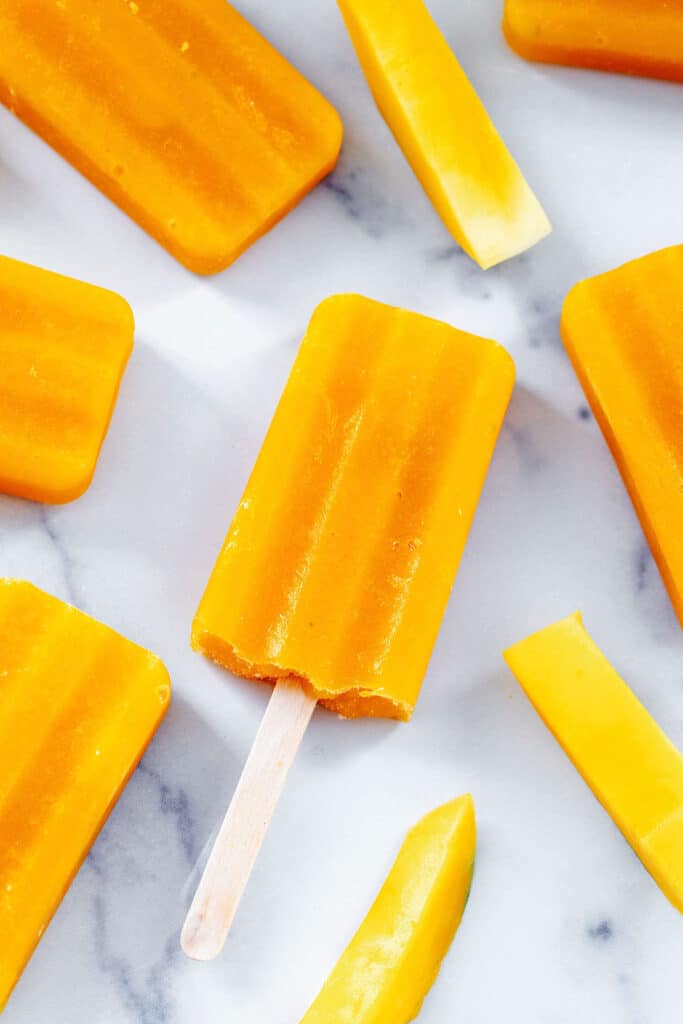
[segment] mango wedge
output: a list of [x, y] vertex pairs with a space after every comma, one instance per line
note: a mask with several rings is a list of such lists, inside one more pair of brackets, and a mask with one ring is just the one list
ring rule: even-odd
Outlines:
[[669, 900], [683, 913], [683, 757], [648, 713], [585, 631], [580, 613], [575, 614], [536, 633], [506, 650], [504, 657], [532, 704]]
[[506, 0], [503, 24], [504, 33], [509, 44], [518, 54], [528, 60], [577, 66], [678, 81], [683, 81], [683, 0]]
[[170, 682], [164, 665], [153, 655], [88, 616], [24, 581], [0, 579], [0, 1011], [5, 1003], [89, 849], [169, 706]]
[[0, 492], [47, 503], [62, 503], [79, 497], [90, 484], [116, 400], [122, 375], [133, 347], [134, 319], [128, 303], [116, 293], [0, 256]]
[[405, 1024], [414, 1019], [435, 979], [461, 920], [471, 885], [476, 845], [476, 826], [473, 800], [468, 794], [434, 810], [419, 822], [408, 834], [391, 871], [366, 918], [341, 957], [317, 998], [303, 1018], [300, 1024]]
[[356, 51], [380, 111], [438, 213], [457, 242], [484, 270], [531, 247], [552, 230], [548, 219], [495, 128], [484, 107], [422, 0], [337, 0]]
[[563, 342], [623, 478], [680, 621], [683, 626], [683, 316], [683, 245], [677, 245], [634, 260], [615, 270], [578, 283], [568, 294], [562, 311], [561, 330]]
[[329, 104], [226, 0], [11, 0], [0, 3], [0, 100], [191, 270], [204, 274], [222, 270], [279, 219], [335, 165], [341, 142], [341, 122]]

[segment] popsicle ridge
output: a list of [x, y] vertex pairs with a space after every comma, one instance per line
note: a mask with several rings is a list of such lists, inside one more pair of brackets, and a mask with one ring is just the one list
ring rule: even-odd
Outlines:
[[683, 623], [683, 548], [679, 540], [683, 513], [683, 351], [679, 342], [683, 326], [683, 245], [674, 246], [644, 256], [606, 273], [581, 281], [570, 290], [563, 307], [561, 327], [562, 340], [629, 492], [679, 618]]
[[182, 262], [199, 273], [211, 273], [224, 268], [283, 215], [334, 166], [341, 143], [341, 123], [333, 107], [225, 0], [185, 0], [171, 3], [149, 0], [136, 4], [103, 0], [95, 7], [87, 0], [72, 0], [63, 4], [47, 0], [7, 0], [0, 10], [3, 47], [0, 56], [0, 99]]
[[70, 606], [22, 581], [0, 578], [0, 1010], [3, 1005], [91, 845], [170, 704], [170, 680], [161, 660]]
[[378, 715], [405, 720], [410, 717], [424, 675], [513, 383], [514, 367], [507, 353], [494, 342], [467, 335], [443, 323], [352, 295], [329, 298], [315, 312], [273, 421], [197, 613], [192, 632], [192, 646], [238, 674], [261, 680], [293, 676], [324, 705], [345, 716]]
[[0, 256], [0, 491], [39, 501], [60, 502], [76, 499], [90, 483], [117, 398], [120, 382], [133, 347], [134, 319], [128, 303], [114, 292]]

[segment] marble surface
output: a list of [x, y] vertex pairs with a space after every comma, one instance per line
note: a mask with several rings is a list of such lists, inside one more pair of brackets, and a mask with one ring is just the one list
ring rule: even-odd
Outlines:
[[[0, 110], [0, 246], [7, 254], [120, 290], [134, 306], [137, 322], [136, 346], [93, 485], [80, 501], [55, 509], [0, 497], [0, 572], [33, 580], [159, 653], [175, 683], [173, 708], [69, 892], [8, 1006], [6, 1024], [186, 1024], [230, 1020], [246, 1024], [297, 1022], [369, 905], [408, 826], [433, 805], [468, 789], [476, 796], [480, 833], [476, 876], [467, 916], [419, 1020], [523, 1024], [676, 1024], [680, 1019], [681, 918], [667, 903], [536, 716], [500, 658], [503, 646], [581, 606], [591, 633], [676, 742], [683, 745], [683, 639], [627, 496], [558, 339], [558, 316], [563, 296], [573, 281], [682, 238], [683, 91], [674, 85], [524, 64], [507, 49], [499, 30], [500, 0], [433, 0], [433, 10], [556, 226], [553, 235], [526, 255], [484, 274], [452, 244], [373, 106], [333, 0], [240, 0], [244, 13], [336, 103], [347, 125], [343, 155], [336, 173], [229, 270], [208, 280], [191, 276], [7, 112]], [[178, 932], [206, 850], [227, 803], [269, 695], [265, 688], [235, 680], [188, 650], [191, 617], [313, 307], [326, 294], [352, 289], [427, 313], [504, 342], [518, 362], [518, 384], [413, 723], [344, 722], [317, 712], [223, 956], [208, 966], [190, 963], [179, 953]]]

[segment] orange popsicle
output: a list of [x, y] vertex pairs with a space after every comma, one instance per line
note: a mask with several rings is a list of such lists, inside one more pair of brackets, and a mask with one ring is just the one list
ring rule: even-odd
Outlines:
[[514, 366], [507, 352], [496, 343], [469, 335], [440, 322], [353, 295], [328, 298], [315, 312], [284, 393], [194, 620], [192, 646], [242, 676], [272, 679], [294, 674], [322, 704], [346, 716], [374, 715], [407, 720], [411, 716], [465, 543], [513, 384]]
[[0, 99], [186, 266], [200, 274], [222, 270], [278, 220], [335, 165], [341, 142], [341, 120], [324, 98], [225, 0], [4, 0], [0, 7]]
[[164, 666], [156, 657], [86, 615], [25, 582], [0, 579], [0, 1010], [6, 1001], [80, 865], [166, 711], [170, 700], [170, 682]]
[[494, 342], [463, 333], [446, 324], [355, 295], [339, 295], [322, 302], [314, 314], [253, 471], [199, 607], [192, 629], [193, 647], [241, 676], [278, 681], [181, 934], [183, 950], [194, 959], [211, 959], [221, 949], [297, 749], [317, 701], [342, 715], [411, 718], [513, 386], [514, 365], [508, 353]]
[[571, 65], [679, 81], [683, 81], [683, 0], [506, 0], [503, 27], [509, 45], [524, 58], [536, 61]]
[[0, 492], [49, 503], [67, 502], [81, 495], [90, 484], [118, 393], [120, 381], [133, 346], [134, 321], [130, 306], [115, 293], [0, 256]]
[[569, 292], [563, 307], [561, 327], [562, 339], [624, 480], [678, 616], [683, 623], [683, 244], [650, 254], [607, 273], [580, 282]]

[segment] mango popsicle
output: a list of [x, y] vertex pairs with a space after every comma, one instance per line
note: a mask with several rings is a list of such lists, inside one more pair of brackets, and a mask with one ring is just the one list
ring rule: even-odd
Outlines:
[[24, 581], [0, 579], [0, 1010], [4, 1005], [89, 849], [167, 709], [170, 698], [170, 682], [164, 666], [156, 657], [84, 614]]
[[301, 1024], [407, 1024], [417, 1016], [459, 926], [469, 894], [473, 874], [476, 842], [476, 824], [472, 798], [467, 794], [437, 808], [428, 814], [411, 829], [385, 882], [367, 916], [339, 960], [318, 996], [302, 1019]]
[[683, 81], [683, 0], [505, 0], [503, 27], [508, 44], [521, 56], [530, 60]]
[[89, 487], [118, 393], [120, 381], [133, 346], [134, 321], [132, 311], [124, 299], [110, 291], [0, 256], [0, 483], [0, 492], [54, 504], [75, 499]]
[[334, 166], [341, 143], [341, 121], [326, 100], [225, 0], [138, 0], [4, 0], [0, 7], [0, 100], [191, 270], [207, 274], [223, 269], [279, 219]]
[[477, 94], [422, 0], [337, 0], [377, 106], [439, 215], [459, 245], [485, 270], [528, 249], [551, 231], [551, 226], [541, 206], [501, 138]]
[[606, 273], [580, 282], [569, 292], [562, 310], [561, 335], [566, 349], [626, 485], [679, 620], [683, 624], [683, 411], [683, 245], [674, 246], [644, 256]]
[[683, 757], [621, 678], [586, 632], [579, 612], [516, 643], [503, 653], [506, 661], [543, 720], [614, 821], [663, 892], [678, 910], [683, 912]]
[[278, 682], [182, 932], [183, 949], [195, 959], [209, 959], [220, 951], [287, 774], [316, 702], [347, 717], [367, 715], [407, 720], [412, 715], [513, 385], [515, 365], [502, 347], [439, 322], [356, 295], [338, 295], [324, 301], [315, 311], [255, 466], [191, 627], [193, 647], [239, 675]]
[[193, 647], [241, 676], [270, 679], [293, 675], [325, 706], [345, 716], [375, 715], [408, 720], [412, 714], [513, 386], [514, 366], [507, 352], [495, 343], [460, 332], [448, 325], [352, 294], [328, 298], [315, 311], [289, 380], [191, 627]]

